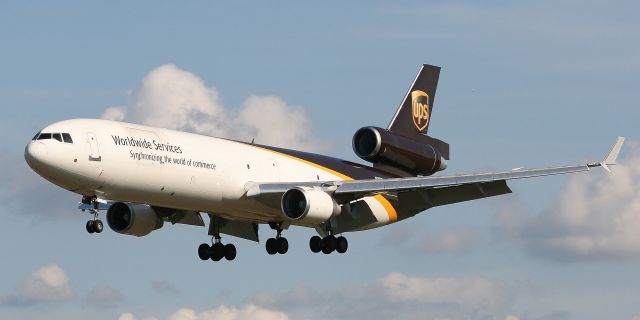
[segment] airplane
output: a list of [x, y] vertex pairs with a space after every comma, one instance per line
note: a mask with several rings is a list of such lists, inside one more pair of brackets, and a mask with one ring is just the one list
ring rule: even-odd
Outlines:
[[212, 242], [200, 244], [197, 251], [200, 260], [235, 260], [237, 252], [234, 244], [222, 244], [222, 234], [258, 242], [259, 225], [268, 225], [276, 234], [265, 242], [266, 251], [271, 255], [287, 253], [289, 245], [282, 232], [292, 226], [314, 228], [317, 234], [309, 239], [310, 250], [315, 253], [345, 253], [349, 245], [345, 233], [377, 228], [407, 219], [429, 208], [512, 193], [507, 180], [580, 172], [599, 166], [606, 169], [615, 164], [625, 138], [619, 137], [602, 162], [531, 169], [519, 168], [505, 171], [448, 175], [432, 175], [447, 168], [449, 144], [427, 135], [441, 67], [423, 64], [389, 124], [386, 128], [371, 126], [361, 128], [353, 135], [352, 146], [357, 156], [372, 164], [366, 165], [322, 155], [258, 144], [127, 123], [97, 119], [72, 119], [51, 124], [37, 133], [25, 148], [25, 160], [34, 171], [47, 180], [82, 197], [78, 208], [94, 216], [85, 224], [88, 233], [102, 233], [103, 224], [99, 217], [100, 211], [106, 211], [107, 225], [117, 233], [140, 237], [147, 235], [167, 223], [206, 227], [202, 214], [209, 216], [208, 233]]

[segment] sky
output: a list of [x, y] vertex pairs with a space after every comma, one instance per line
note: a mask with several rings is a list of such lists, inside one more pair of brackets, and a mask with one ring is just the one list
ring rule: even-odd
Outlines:
[[[7, 1], [0, 3], [0, 135], [0, 254], [0, 319], [138, 319], [179, 320], [232, 319], [497, 319], [501, 320], [640, 319], [640, 137], [637, 126], [640, 115], [640, 34], [639, 5], [632, 1], [351, 1], [298, 2], [134, 1], [89, 2], [85, 1]], [[105, 230], [101, 235], [87, 235], [84, 225], [89, 216], [75, 209], [80, 197], [50, 184], [29, 169], [23, 158], [24, 147], [34, 134], [50, 123], [70, 118], [107, 118], [307, 150], [361, 162], [351, 151], [351, 137], [358, 128], [370, 125], [385, 127], [422, 63], [442, 66], [429, 134], [451, 144], [451, 159], [446, 174], [600, 161], [617, 136], [628, 137], [618, 164], [611, 174], [597, 168], [593, 172], [509, 182], [515, 193], [490, 199], [435, 208], [399, 223], [365, 232], [350, 233], [348, 254], [317, 255], [310, 252], [307, 243], [314, 230], [293, 227], [285, 232], [291, 248], [286, 255], [268, 256], [261, 244], [226, 236], [239, 250], [233, 263], [201, 262], [196, 254], [198, 244], [209, 241], [204, 228], [170, 224], [140, 239]], [[268, 228], [260, 229], [262, 240], [274, 235]]]

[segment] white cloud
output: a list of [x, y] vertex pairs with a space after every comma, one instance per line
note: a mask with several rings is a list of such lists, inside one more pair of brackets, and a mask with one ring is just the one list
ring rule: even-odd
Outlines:
[[505, 318], [504, 310], [509, 300], [502, 285], [495, 281], [482, 277], [443, 277], [431, 278], [411, 276], [394, 272], [382, 277], [371, 283], [349, 287], [343, 287], [330, 290], [318, 290], [306, 288], [296, 288], [280, 294], [261, 292], [252, 299], [253, 303], [286, 311], [293, 318], [321, 319], [332, 318], [363, 319], [378, 318], [397, 319], [414, 318], [443, 319], [464, 319]]
[[304, 111], [301, 107], [290, 107], [281, 98], [270, 96], [250, 96], [245, 102], [238, 115], [234, 120], [235, 126], [240, 132], [248, 137], [256, 137], [258, 143], [271, 144], [286, 146], [308, 150], [316, 150], [325, 148], [327, 146], [326, 142], [317, 141], [311, 138], [310, 133], [310, 122]]
[[71, 299], [74, 295], [73, 291], [71, 288], [69, 279], [65, 271], [56, 264], [50, 264], [40, 268], [27, 276], [19, 285], [16, 293], [0, 297], [0, 305], [17, 306], [23, 306], [44, 303], [61, 302]]
[[554, 205], [540, 214], [526, 217], [522, 210], [505, 210], [497, 215], [496, 221], [501, 231], [519, 240], [536, 253], [544, 256], [562, 259], [640, 258], [640, 184], [640, 149], [636, 143], [628, 143], [629, 156], [620, 161], [611, 174], [604, 172], [572, 175]]
[[[500, 282], [483, 277], [422, 277], [393, 272], [368, 283], [348, 287], [340, 286], [330, 289], [294, 288], [282, 293], [262, 292], [257, 294], [241, 307], [226, 306], [222, 305], [209, 310], [199, 311], [189, 308], [182, 308], [157, 319], [176, 320], [240, 320], [251, 319], [264, 320], [309, 319], [373, 319], [493, 319], [518, 320], [519, 318], [506, 312], [512, 302], [513, 294], [508, 292]], [[131, 313], [122, 313], [118, 320], [135, 320], [140, 318]]]
[[134, 320], [136, 319], [134, 315], [131, 313], [122, 313], [118, 318], [118, 320]]
[[68, 300], [73, 296], [73, 292], [71, 288], [69, 279], [65, 271], [56, 264], [50, 264], [39, 269], [27, 276], [20, 285], [18, 291], [21, 296], [33, 302], [50, 302]]
[[[264, 308], [253, 304], [247, 304], [240, 308], [223, 306], [220, 306], [214, 309], [198, 312], [192, 309], [186, 308], [178, 309], [166, 318], [168, 320], [288, 320], [288, 316], [284, 313], [277, 310]], [[118, 320], [135, 320], [138, 318], [131, 313], [124, 313], [119, 316]], [[147, 319], [156, 319], [154, 318], [144, 318]]]
[[[118, 320], [136, 320], [138, 319], [133, 313], [128, 312], [121, 314], [118, 318]], [[144, 317], [146, 318], [141, 318], [141, 320], [158, 320], [157, 318], [153, 317]]]
[[302, 108], [287, 105], [281, 98], [270, 96], [251, 96], [247, 98], [235, 117], [223, 105], [215, 88], [206, 86], [203, 80], [194, 74], [167, 63], [151, 71], [129, 95], [128, 103], [124, 106], [107, 108], [100, 117], [106, 119], [124, 121], [215, 136], [246, 140], [256, 139], [256, 143], [308, 150], [318, 150], [326, 147], [328, 143], [311, 138], [310, 122]]
[[125, 118], [127, 114], [126, 109], [122, 107], [108, 107], [108, 108], [104, 110], [101, 116], [101, 118], [110, 120], [119, 121], [123, 121]]
[[233, 307], [220, 306], [218, 308], [198, 313], [190, 309], [182, 309], [177, 311], [168, 318], [168, 320], [287, 320], [289, 316], [279, 311], [263, 308], [249, 303], [240, 309]]

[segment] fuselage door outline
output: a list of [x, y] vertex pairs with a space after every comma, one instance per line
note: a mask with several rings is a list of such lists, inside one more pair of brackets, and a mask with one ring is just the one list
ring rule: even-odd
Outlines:
[[99, 150], [99, 145], [96, 137], [94, 133], [88, 131], [87, 136], [88, 141], [90, 148], [89, 162], [90, 161], [101, 161], [101, 158]]

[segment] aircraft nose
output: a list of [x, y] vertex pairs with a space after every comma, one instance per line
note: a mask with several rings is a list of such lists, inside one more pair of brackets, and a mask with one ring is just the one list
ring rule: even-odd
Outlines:
[[44, 143], [37, 141], [32, 141], [25, 147], [25, 159], [31, 167], [37, 166], [44, 163], [48, 155], [47, 147]]

